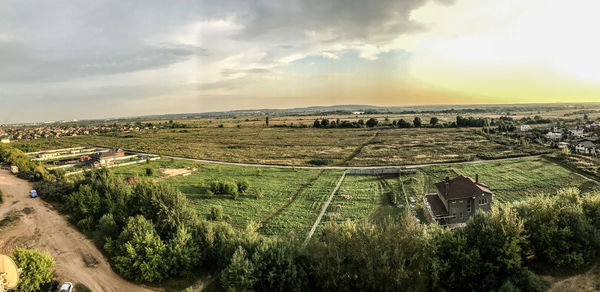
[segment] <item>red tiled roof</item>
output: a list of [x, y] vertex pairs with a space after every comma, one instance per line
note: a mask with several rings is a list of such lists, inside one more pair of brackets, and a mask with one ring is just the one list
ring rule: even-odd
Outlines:
[[449, 214], [447, 211], [445, 206], [438, 196], [437, 194], [426, 194], [426, 199], [434, 216], [438, 217], [439, 216], [448, 216]]
[[435, 185], [438, 191], [444, 196], [446, 200], [450, 200], [467, 198], [472, 197], [479, 195], [483, 193], [492, 194], [492, 193], [488, 186], [482, 183], [475, 182], [475, 180], [471, 178], [466, 176], [460, 175], [453, 179], [448, 182], [444, 181], [436, 183]]

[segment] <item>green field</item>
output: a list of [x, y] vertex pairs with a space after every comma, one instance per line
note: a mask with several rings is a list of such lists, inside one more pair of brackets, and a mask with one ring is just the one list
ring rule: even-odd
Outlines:
[[480, 181], [488, 185], [495, 194], [495, 199], [499, 202], [508, 202], [520, 200], [529, 195], [546, 194], [554, 194], [558, 188], [576, 187], [582, 190], [583, 192], [598, 188], [598, 184], [588, 180], [560, 165], [542, 158], [525, 158], [527, 159], [510, 160], [469, 164], [461, 164], [442, 166], [433, 166], [421, 168], [415, 174], [405, 178], [405, 185], [409, 194], [416, 197], [421, 194], [435, 192], [434, 183], [443, 180], [446, 176], [453, 177], [459, 175], [474, 177], [479, 174]]
[[[315, 170], [302, 170], [267, 168], [261, 169], [262, 174], [258, 175], [258, 167], [245, 167], [196, 163], [178, 160], [162, 159], [158, 161], [145, 164], [114, 168], [115, 172], [127, 176], [136, 175], [145, 176], [145, 168], [150, 167], [156, 169], [160, 167], [167, 168], [189, 167], [198, 169], [190, 175], [185, 177], [179, 176], [170, 178], [165, 182], [171, 184], [187, 196], [200, 215], [208, 216], [213, 206], [222, 205], [225, 214], [231, 217], [229, 221], [235, 226], [242, 227], [252, 221], [258, 222], [263, 218], [268, 216], [277, 209], [282, 206], [299, 190], [307, 183], [318, 176], [321, 171]], [[203, 186], [216, 179], [238, 181], [246, 178], [251, 186], [247, 194], [240, 195], [237, 201], [226, 195], [216, 195], [210, 199], [205, 192]], [[257, 200], [255, 195], [257, 190], [262, 190], [264, 197]]]
[[279, 213], [269, 220], [265, 222], [264, 226], [261, 230], [266, 234], [286, 234], [293, 230], [298, 238], [303, 239], [308, 233], [318, 216], [325, 202], [335, 187], [343, 172], [340, 170], [328, 170], [322, 172], [318, 178], [308, 186], [302, 190], [292, 203]]
[[[304, 238], [312, 226], [323, 206], [342, 174], [342, 170], [321, 170], [261, 168], [262, 174], [258, 175], [258, 167], [250, 167], [210, 164], [164, 158], [150, 163], [117, 168], [112, 170], [124, 176], [146, 176], [146, 167], [155, 169], [152, 177], [156, 179], [164, 176], [159, 169], [187, 168], [196, 170], [187, 177], [179, 176], [168, 178], [165, 182], [173, 185], [186, 195], [200, 215], [208, 216], [214, 206], [222, 206], [229, 222], [238, 227], [243, 227], [253, 221], [261, 224], [260, 232], [264, 234], [288, 236], [293, 233], [299, 239]], [[375, 222], [380, 222], [386, 218], [399, 216], [405, 210], [410, 210], [420, 218], [424, 219], [419, 206], [423, 194], [435, 191], [433, 184], [448, 176], [453, 177], [460, 174], [473, 177], [478, 174], [482, 182], [488, 184], [496, 196], [497, 202], [507, 202], [519, 200], [530, 195], [543, 194], [552, 194], [558, 189], [566, 187], [576, 187], [585, 192], [599, 187], [599, 185], [584, 178], [564, 167], [541, 157], [499, 161], [424, 167], [399, 175], [347, 175], [333, 199], [320, 225], [318, 231], [325, 223], [365, 219]], [[243, 179], [249, 180], [251, 186], [250, 191], [235, 200], [229, 196], [217, 195], [212, 198], [208, 197], [203, 186], [216, 179], [237, 181]], [[399, 208], [390, 202], [394, 196], [403, 207]], [[256, 190], [261, 190], [264, 194], [264, 198], [256, 199]], [[409, 198], [416, 199], [416, 204], [405, 204]]]
[[51, 149], [78, 146], [93, 146], [120, 147], [125, 149], [158, 154], [232, 162], [237, 162], [304, 166], [319, 165], [333, 165], [364, 166], [417, 164], [437, 162], [466, 161], [479, 157], [492, 158], [528, 155], [548, 150], [537, 144], [522, 146], [517, 142], [501, 136], [485, 134], [480, 128], [416, 128], [408, 129], [386, 128], [330, 129], [300, 128], [269, 128], [253, 126], [251, 127], [206, 127], [178, 129], [147, 130], [140, 132], [119, 133], [94, 136], [82, 136], [53, 139], [41, 139], [21, 142], [16, 145], [30, 150]]

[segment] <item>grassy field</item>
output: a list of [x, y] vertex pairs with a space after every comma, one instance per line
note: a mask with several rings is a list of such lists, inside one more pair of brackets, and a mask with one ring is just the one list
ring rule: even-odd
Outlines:
[[[493, 158], [528, 155], [546, 150], [540, 145], [531, 144], [526, 147], [519, 146], [516, 141], [503, 140], [503, 138], [494, 136], [496, 141], [492, 141], [485, 133], [478, 129], [434, 129], [395, 129], [379, 131], [377, 138], [370, 142], [349, 164], [354, 165], [373, 165], [416, 164], [437, 162], [466, 161], [472, 160], [475, 156]], [[496, 155], [490, 156], [490, 152]]]
[[568, 187], [576, 187], [585, 192], [600, 187], [597, 183], [591, 182], [560, 165], [542, 158], [537, 157], [524, 159], [488, 162], [473, 164], [460, 164], [444, 166], [433, 166], [421, 168], [414, 174], [404, 178], [404, 184], [408, 195], [421, 198], [420, 194], [435, 192], [434, 183], [443, 180], [446, 176], [453, 177], [459, 175], [465, 175], [473, 177], [478, 173], [481, 182], [487, 184], [496, 195], [495, 199], [499, 202], [507, 202], [519, 200], [529, 195], [544, 194], [552, 194], [558, 189]]
[[279, 213], [269, 220], [265, 222], [261, 231], [266, 234], [286, 234], [293, 231], [297, 238], [303, 239], [310, 230], [329, 195], [331, 194], [341, 176], [343, 171], [339, 170], [328, 170], [322, 172], [318, 178], [308, 186], [303, 189], [290, 205], [285, 208]]
[[[146, 167], [154, 168], [153, 178], [159, 178], [164, 175], [158, 169], [179, 168], [197, 169], [190, 175], [167, 178], [166, 182], [172, 184], [187, 196], [200, 215], [208, 216], [214, 206], [221, 205], [233, 226], [242, 227], [253, 221], [261, 224], [260, 232], [264, 234], [287, 236], [293, 233], [299, 239], [304, 238], [316, 219], [324, 203], [342, 175], [342, 170], [317, 170], [262, 168], [259, 176], [259, 168], [210, 164], [170, 159], [163, 159], [149, 163], [117, 168], [112, 171], [125, 176], [146, 176]], [[320, 225], [319, 229], [327, 222], [367, 219], [374, 222], [380, 222], [386, 218], [399, 216], [404, 210], [410, 210], [419, 217], [423, 217], [418, 206], [423, 194], [435, 191], [433, 184], [448, 176], [453, 177], [460, 174], [474, 177], [478, 173], [481, 181], [489, 185], [496, 195], [495, 199], [499, 202], [506, 202], [519, 200], [529, 195], [554, 193], [557, 189], [567, 187], [579, 187], [583, 192], [600, 187], [597, 183], [591, 182], [562, 166], [541, 157], [466, 164], [458, 164], [422, 167], [411, 173], [379, 176], [371, 175], [347, 175], [338, 192], [334, 197]], [[210, 198], [205, 192], [203, 186], [215, 179], [236, 181], [247, 179], [251, 185], [250, 191], [235, 200], [228, 196], [220, 195]], [[390, 203], [393, 196], [404, 206], [399, 208]], [[405, 202], [411, 198], [417, 201], [413, 209]], [[265, 197], [256, 199], [256, 190], [261, 190]]]
[[118, 147], [126, 149], [159, 154], [221, 161], [304, 166], [317, 165], [343, 165], [354, 166], [377, 165], [397, 165], [455, 161], [467, 161], [479, 156], [491, 158], [489, 153], [494, 153], [494, 157], [503, 157], [532, 154], [547, 150], [538, 145], [533, 144], [524, 148], [516, 142], [497, 136], [489, 137], [478, 128], [416, 128], [410, 129], [362, 128], [356, 129], [268, 128], [253, 126], [255, 127], [209, 127], [181, 129], [148, 130], [144, 132], [121, 133], [113, 135], [68, 137], [57, 139], [42, 139], [22, 142], [21, 145], [27, 145], [34, 149], [52, 149], [76, 146], [95, 146]]
[[373, 222], [381, 222], [389, 217], [394, 218], [400, 215], [403, 209], [397, 207], [391, 203], [391, 198], [396, 197], [402, 205], [405, 201], [398, 176], [399, 175], [347, 175], [338, 192], [334, 197], [323, 221], [326, 222], [330, 221], [341, 222], [347, 220], [359, 220], [366, 219]]
[[[198, 169], [190, 175], [185, 177], [180, 176], [169, 178], [166, 182], [171, 184], [187, 196], [200, 215], [208, 216], [213, 206], [221, 205], [226, 215], [230, 216], [229, 222], [238, 227], [243, 227], [252, 221], [257, 222], [266, 217], [290, 200], [297, 191], [304, 188], [306, 184], [319, 176], [320, 170], [300, 170], [265, 168], [260, 170], [262, 174], [258, 174], [258, 167], [245, 167], [205, 164], [166, 159], [161, 160], [147, 164], [128, 166], [113, 169], [115, 172], [127, 176], [136, 175], [145, 176], [145, 169], [149, 167], [156, 169], [160, 167], [167, 168], [188, 167]], [[237, 181], [247, 179], [251, 186], [247, 194], [240, 195], [237, 200], [233, 200], [230, 196], [220, 195], [210, 198], [204, 191], [203, 186], [216, 179]], [[257, 200], [255, 194], [259, 190], [263, 191], [264, 197]], [[154, 177], [160, 177], [159, 172], [155, 171]]]

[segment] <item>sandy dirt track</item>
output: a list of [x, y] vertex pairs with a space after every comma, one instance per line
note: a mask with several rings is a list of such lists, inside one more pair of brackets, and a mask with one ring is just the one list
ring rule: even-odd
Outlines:
[[93, 243], [71, 225], [49, 204], [38, 198], [33, 199], [28, 197], [29, 190], [32, 188], [31, 184], [12, 175], [7, 170], [0, 170], [0, 187], [3, 193], [3, 201], [0, 205], [0, 221], [8, 214], [18, 214], [19, 218], [9, 226], [4, 228], [0, 232], [0, 253], [7, 254], [16, 248], [22, 247], [48, 250], [55, 260], [56, 275], [60, 281], [69, 281], [75, 283], [81, 283], [94, 291], [157, 291], [148, 287], [137, 285], [127, 281], [112, 271], [106, 259]]

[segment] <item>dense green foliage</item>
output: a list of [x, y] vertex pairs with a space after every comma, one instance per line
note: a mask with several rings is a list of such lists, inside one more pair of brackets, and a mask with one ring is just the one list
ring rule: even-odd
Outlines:
[[600, 196], [596, 195], [581, 196], [578, 190], [573, 188], [559, 191], [556, 196], [533, 198], [517, 205], [517, 209], [522, 217], [526, 219], [525, 224], [531, 251], [538, 260], [559, 267], [567, 267], [576, 268], [588, 263], [597, 256], [600, 245]]
[[0, 161], [8, 164], [17, 166], [19, 170], [18, 176], [22, 178], [34, 181], [43, 180], [41, 179], [50, 180], [54, 180], [54, 176], [47, 171], [44, 167], [35, 162], [31, 161], [30, 157], [24, 154], [21, 150], [8, 146], [0, 145]]
[[38, 291], [42, 285], [51, 281], [54, 275], [54, 260], [47, 251], [43, 251], [23, 249], [16, 249], [11, 255], [11, 256], [18, 268], [22, 269], [18, 286], [19, 291], [26, 292], [31, 292]]

